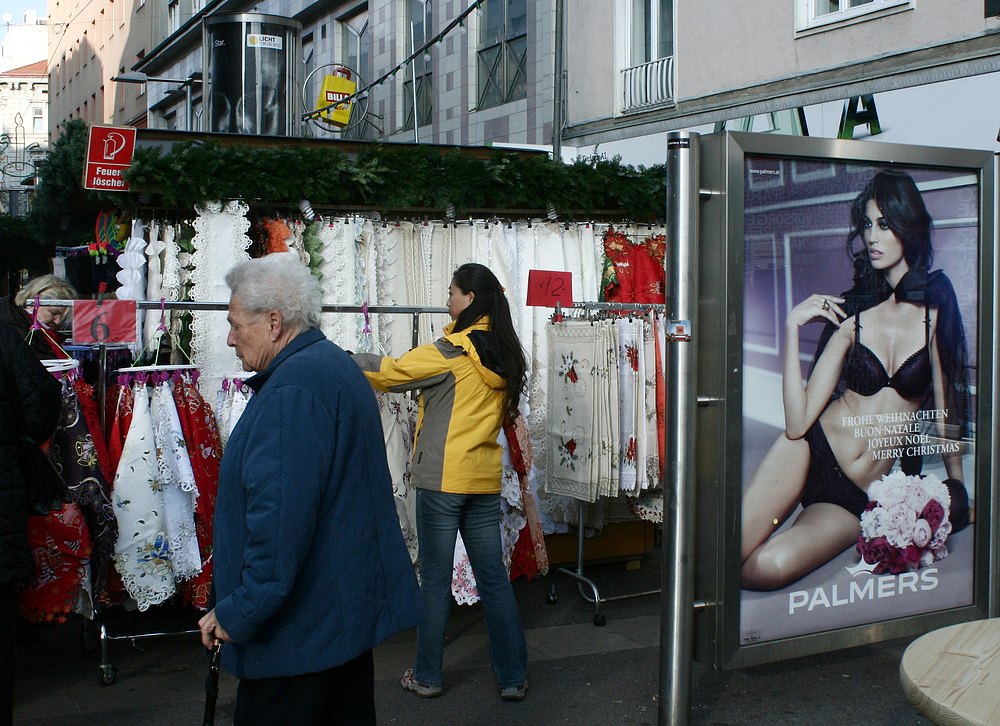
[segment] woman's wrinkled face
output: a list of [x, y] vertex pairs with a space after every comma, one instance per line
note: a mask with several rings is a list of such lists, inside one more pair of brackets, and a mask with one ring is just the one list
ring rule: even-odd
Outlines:
[[447, 306], [450, 317], [454, 321], [462, 311], [468, 308], [474, 298], [474, 293], [470, 291], [469, 293], [463, 293], [453, 280], [449, 289]]
[[874, 200], [870, 199], [867, 204], [865, 213], [866, 217], [865, 232], [864, 238], [870, 261], [874, 269], [887, 272], [901, 266], [903, 273], [909, 269], [905, 260], [903, 243], [890, 228]]
[[237, 297], [233, 296], [230, 301], [227, 319], [230, 325], [230, 330], [227, 340], [227, 345], [234, 348], [237, 356], [240, 360], [245, 371], [259, 372], [265, 370], [276, 351], [271, 336], [269, 317], [265, 314], [252, 313], [241, 306]]

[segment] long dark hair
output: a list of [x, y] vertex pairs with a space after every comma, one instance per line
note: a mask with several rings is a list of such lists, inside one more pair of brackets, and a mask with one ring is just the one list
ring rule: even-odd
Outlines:
[[526, 360], [514, 328], [509, 306], [502, 287], [494, 274], [485, 266], [475, 263], [462, 264], [455, 272], [452, 281], [455, 286], [465, 294], [473, 293], [474, 297], [468, 307], [461, 311], [455, 321], [453, 332], [458, 332], [469, 327], [485, 315], [489, 317], [489, 329], [495, 338], [496, 344], [491, 351], [505, 380], [505, 395], [504, 414], [513, 420], [517, 415], [520, 396], [526, 384]]
[[[865, 207], [873, 199], [890, 229], [900, 241], [909, 270], [899, 284], [901, 290], [916, 283], [919, 294], [914, 302], [938, 309], [937, 346], [944, 378], [945, 400], [950, 412], [948, 421], [953, 422], [949, 434], [957, 440], [967, 434], [973, 413], [966, 337], [959, 304], [951, 282], [941, 270], [928, 272], [933, 261], [931, 234], [933, 221], [910, 174], [895, 170], [881, 170], [873, 176], [853, 201], [850, 214], [851, 226], [847, 241], [847, 249], [854, 268], [854, 286], [840, 295], [846, 299], [842, 307], [849, 318], [886, 300], [894, 292], [882, 273], [872, 267], [863, 235], [869, 223]], [[814, 368], [836, 327], [828, 322], [821, 335], [813, 363]], [[830, 400], [840, 398], [845, 388], [845, 382], [842, 376]], [[905, 473], [919, 473], [919, 463], [914, 470], [904, 457], [902, 464]], [[930, 396], [923, 404], [924, 408], [935, 404]], [[855, 249], [855, 241], [862, 239], [862, 249]]]
[[[890, 229], [902, 243], [904, 258], [910, 270], [918, 268], [929, 270], [933, 261], [933, 251], [931, 241], [932, 220], [915, 183], [908, 173], [894, 170], [881, 170], [868, 182], [853, 202], [851, 210], [851, 226], [847, 240], [848, 253], [853, 262], [855, 287], [870, 294], [871, 298], [879, 302], [886, 299], [891, 290], [883, 274], [871, 266], [864, 234], [870, 223], [867, 217], [866, 208], [869, 201], [873, 200]], [[854, 243], [859, 237], [862, 242], [861, 250], [855, 250]]]

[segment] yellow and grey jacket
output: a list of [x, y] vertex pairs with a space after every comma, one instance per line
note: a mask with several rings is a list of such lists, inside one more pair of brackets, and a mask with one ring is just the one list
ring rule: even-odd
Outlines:
[[459, 494], [499, 494], [501, 487], [501, 447], [497, 441], [502, 422], [505, 378], [496, 350], [496, 339], [488, 330], [489, 319], [483, 316], [468, 328], [453, 334], [454, 322], [444, 328], [445, 336], [430, 344], [420, 346], [397, 358], [358, 353], [354, 357], [375, 389], [392, 393], [420, 389], [420, 405], [411, 471], [411, 483], [414, 487]]

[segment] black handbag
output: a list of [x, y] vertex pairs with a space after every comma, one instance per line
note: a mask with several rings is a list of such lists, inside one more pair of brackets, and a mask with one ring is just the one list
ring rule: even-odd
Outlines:
[[29, 515], [47, 515], [51, 512], [61, 510], [65, 504], [72, 500], [70, 489], [53, 462], [27, 432], [27, 424], [12, 371], [8, 373], [11, 390], [12, 403], [18, 428], [20, 461], [27, 488]]
[[51, 512], [60, 511], [66, 503], [71, 501], [70, 489], [51, 459], [30, 436], [21, 434], [21, 454], [22, 472], [27, 484], [29, 514], [38, 515], [47, 515]]

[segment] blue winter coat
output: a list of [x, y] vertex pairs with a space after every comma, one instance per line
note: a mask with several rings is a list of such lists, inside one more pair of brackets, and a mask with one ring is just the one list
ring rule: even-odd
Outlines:
[[214, 525], [214, 580], [217, 620], [233, 641], [223, 649], [223, 665], [239, 678], [281, 677], [321, 671], [348, 662], [395, 634], [423, 620], [418, 588], [396, 514], [377, 404], [365, 377], [345, 352], [313, 328], [293, 338], [264, 371], [246, 381], [255, 391], [231, 436], [222, 459]]

